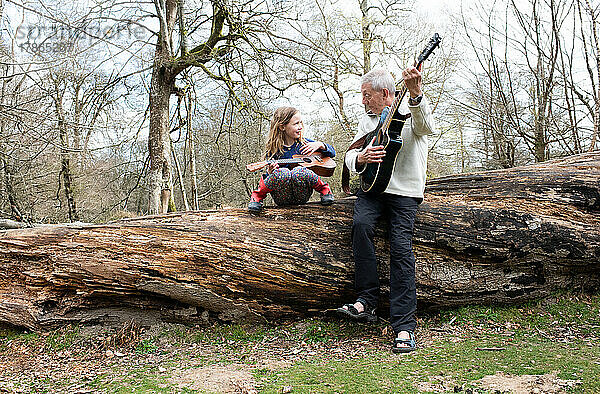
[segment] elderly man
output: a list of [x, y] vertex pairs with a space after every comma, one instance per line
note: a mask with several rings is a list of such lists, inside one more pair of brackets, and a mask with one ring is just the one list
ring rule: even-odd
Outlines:
[[[414, 66], [403, 71], [402, 75], [409, 94], [408, 105], [410, 116], [401, 130], [403, 145], [396, 158], [389, 184], [383, 193], [358, 191], [354, 209], [352, 233], [353, 252], [355, 261], [355, 289], [358, 297], [354, 304], [347, 304], [336, 310], [342, 315], [358, 321], [376, 321], [375, 309], [379, 298], [379, 282], [373, 236], [378, 219], [383, 216], [390, 220], [390, 306], [391, 324], [396, 336], [392, 350], [399, 353], [409, 352], [417, 349], [414, 334], [416, 323], [416, 308], [415, 259], [412, 248], [413, 230], [417, 207], [423, 200], [426, 176], [428, 148], [428, 136], [435, 128], [428, 101], [423, 97], [421, 73]], [[361, 88], [363, 103], [369, 110], [360, 120], [355, 142], [376, 128], [385, 109], [391, 105], [395, 98], [395, 83], [391, 73], [382, 69], [374, 69], [362, 77]], [[344, 164], [352, 171], [360, 174], [368, 163], [381, 163], [386, 153], [383, 147], [370, 145], [347, 151]]]

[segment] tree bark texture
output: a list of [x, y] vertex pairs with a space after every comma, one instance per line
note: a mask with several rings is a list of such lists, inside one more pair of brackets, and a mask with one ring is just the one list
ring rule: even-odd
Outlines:
[[[351, 248], [352, 197], [325, 208], [317, 204], [282, 208], [268, 207], [261, 216], [252, 216], [243, 209], [228, 209], [149, 216], [96, 225], [70, 224], [0, 231], [0, 322], [41, 330], [72, 322], [114, 322], [132, 317], [150, 322], [157, 320], [200, 323], [214, 317], [226, 321], [275, 321], [319, 313], [353, 300], [353, 264]], [[600, 285], [600, 151], [562, 160], [505, 170], [451, 176], [430, 180], [425, 201], [420, 206], [415, 227], [414, 246], [417, 257], [417, 290], [420, 309], [484, 303], [515, 303], [546, 296], [560, 289], [598, 289]], [[389, 264], [385, 229], [375, 234], [383, 288], [380, 312], [385, 317]]]
[[171, 162], [170, 157], [169, 110], [170, 96], [174, 86], [174, 76], [170, 75], [170, 70], [167, 66], [169, 53], [159, 41], [156, 50], [150, 89], [149, 112], [149, 131], [148, 148], [150, 160], [149, 179], [149, 203], [148, 212], [152, 214], [167, 212], [168, 195], [165, 203], [163, 196], [165, 193], [170, 194], [172, 181]]

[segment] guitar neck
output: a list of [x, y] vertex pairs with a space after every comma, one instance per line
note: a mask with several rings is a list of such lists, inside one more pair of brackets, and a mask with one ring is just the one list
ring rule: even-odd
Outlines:
[[[435, 33], [419, 56], [418, 56], [414, 66], [417, 70], [421, 71], [423, 62], [427, 59], [434, 49], [438, 47], [441, 41], [441, 38], [438, 33]], [[407, 92], [407, 88], [404, 83], [401, 93], [397, 95], [392, 105], [388, 116], [382, 128], [384, 131], [388, 129], [393, 117], [398, 108], [400, 103], [403, 99]]]
[[[313, 166], [318, 167], [319, 165], [324, 163], [324, 159], [320, 153], [312, 153], [314, 154], [291, 158], [281, 159], [270, 159], [260, 162], [248, 164], [246, 167], [249, 171], [256, 171], [261, 169], [265, 167], [270, 164], [280, 164], [284, 165], [297, 164], [302, 164], [306, 166]], [[325, 161], [325, 166], [329, 165]]]
[[268, 164], [295, 164], [303, 162], [304, 161], [300, 158], [291, 158], [289, 159], [276, 159], [266, 160], [265, 163]]
[[[394, 100], [391, 106], [390, 105], [390, 110], [386, 118], [385, 122], [381, 128], [381, 130], [387, 130], [391, 123], [393, 116], [398, 109], [400, 104], [406, 95], [408, 90], [405, 84], [403, 84], [401, 90]], [[416, 61], [414, 67], [420, 71], [422, 64], [424, 60], [420, 57], [418, 61]]]
[[406, 86], [403, 86], [401, 91], [400, 92], [395, 98], [393, 102], [387, 115], [383, 125], [382, 124], [381, 130], [384, 131], [388, 130], [394, 115], [398, 109], [400, 104], [405, 96], [407, 91], [407, 90]]

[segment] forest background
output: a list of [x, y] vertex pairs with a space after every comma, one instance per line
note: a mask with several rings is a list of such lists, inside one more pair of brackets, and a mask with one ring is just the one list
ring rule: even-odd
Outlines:
[[[373, 67], [386, 67], [399, 79], [401, 70], [410, 64], [436, 31], [443, 37], [442, 45], [424, 66], [424, 89], [434, 109], [439, 131], [430, 141], [428, 177], [510, 167], [597, 150], [600, 118], [600, 44], [598, 40], [598, 2], [589, 0], [510, 0], [433, 3], [386, 0], [193, 0], [114, 1], [0, 0], [0, 217], [27, 222], [104, 221], [141, 214], [245, 205], [258, 178], [244, 166], [261, 158], [271, 113], [279, 105], [295, 105], [304, 115], [307, 136], [332, 143], [338, 152], [338, 167], [355, 132], [357, 120], [363, 112], [359, 89], [360, 76]], [[340, 197], [339, 169], [329, 183]]]

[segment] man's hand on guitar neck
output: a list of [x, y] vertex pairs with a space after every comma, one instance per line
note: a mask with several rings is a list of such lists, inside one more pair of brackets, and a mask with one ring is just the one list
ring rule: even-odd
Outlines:
[[403, 80], [407, 89], [408, 89], [411, 98], [415, 98], [422, 95], [422, 79], [421, 72], [417, 68], [413, 67], [409, 67], [402, 72]]

